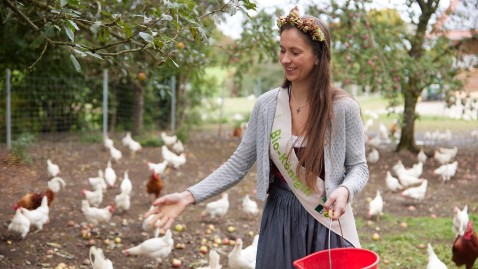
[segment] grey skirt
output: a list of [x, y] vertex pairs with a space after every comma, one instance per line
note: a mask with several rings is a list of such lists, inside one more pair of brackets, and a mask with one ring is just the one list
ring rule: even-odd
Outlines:
[[[297, 260], [315, 252], [328, 249], [328, 233], [329, 229], [313, 218], [304, 208], [286, 183], [276, 179], [270, 185], [269, 190], [269, 194], [264, 207], [261, 223], [256, 262], [256, 269], [294, 269], [293, 261]], [[330, 247], [335, 248], [342, 247], [341, 236], [332, 232], [330, 236]], [[345, 247], [352, 247], [354, 246], [345, 239]]]

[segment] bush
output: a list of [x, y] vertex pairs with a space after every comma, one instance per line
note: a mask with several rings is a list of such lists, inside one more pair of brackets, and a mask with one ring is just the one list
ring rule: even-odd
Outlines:
[[32, 146], [34, 141], [34, 137], [32, 134], [24, 133], [26, 134], [21, 134], [18, 139], [14, 140], [12, 143], [12, 147], [10, 152], [10, 156], [14, 162], [22, 162], [30, 164], [32, 163], [32, 159], [30, 155], [29, 155], [27, 151], [28, 147]]

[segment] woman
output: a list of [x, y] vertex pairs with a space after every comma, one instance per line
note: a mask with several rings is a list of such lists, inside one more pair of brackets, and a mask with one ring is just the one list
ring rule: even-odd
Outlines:
[[[362, 190], [368, 179], [368, 169], [366, 164], [363, 131], [359, 105], [345, 91], [332, 87], [330, 37], [327, 27], [318, 18], [307, 16], [299, 17], [297, 6], [288, 16], [277, 19], [280, 32], [280, 63], [284, 67], [285, 79], [282, 87], [263, 94], [256, 102], [245, 134], [240, 144], [230, 159], [208, 177], [183, 192], [166, 195], [153, 203], [156, 207], [145, 215], [155, 214], [160, 227], [167, 229], [188, 205], [199, 203], [228, 189], [240, 181], [257, 160], [257, 198], [266, 200], [261, 223], [256, 268], [293, 268], [292, 262], [314, 252], [335, 247], [360, 247], [352, 211], [349, 203], [357, 192]], [[329, 238], [329, 226], [332, 231]]]

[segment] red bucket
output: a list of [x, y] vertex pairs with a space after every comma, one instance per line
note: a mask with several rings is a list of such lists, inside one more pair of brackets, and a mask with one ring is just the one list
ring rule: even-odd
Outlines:
[[297, 269], [344, 269], [342, 268], [351, 269], [378, 269], [379, 257], [375, 252], [366, 249], [352, 248], [337, 248], [330, 250], [330, 256], [332, 267], [330, 266], [329, 259], [329, 250], [323, 250], [309, 255], [301, 259], [294, 261], [293, 264]]

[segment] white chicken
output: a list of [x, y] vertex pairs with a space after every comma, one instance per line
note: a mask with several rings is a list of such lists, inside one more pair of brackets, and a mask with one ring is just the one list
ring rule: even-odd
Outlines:
[[154, 172], [159, 175], [164, 175], [164, 173], [168, 165], [168, 161], [166, 160], [164, 160], [164, 161], [160, 163], [156, 163], [148, 162], [146, 163], [148, 167], [149, 170]]
[[443, 181], [445, 182], [451, 180], [452, 177], [456, 174], [458, 162], [456, 161], [450, 164], [446, 164], [442, 165], [433, 171], [433, 174], [438, 175], [440, 175]]
[[425, 179], [420, 186], [407, 189], [402, 192], [401, 195], [407, 197], [411, 198], [419, 202], [421, 202], [425, 197], [427, 186], [428, 181]]
[[379, 153], [376, 149], [372, 149], [372, 151], [368, 154], [367, 159], [368, 163], [369, 163], [373, 164], [378, 162], [379, 160]]
[[470, 134], [470, 135], [473, 140], [474, 141], [478, 140], [478, 129], [474, 130], [472, 130]]
[[447, 269], [447, 266], [438, 258], [433, 249], [430, 243], [428, 243], [427, 251], [429, 256], [428, 255], [428, 260], [427, 269]]
[[363, 126], [364, 132], [364, 133], [367, 132], [370, 127], [373, 126], [374, 120], [372, 118], [368, 119], [364, 124], [364, 128]]
[[127, 195], [130, 195], [132, 191], [132, 183], [130, 179], [129, 178], [128, 172], [126, 169], [124, 173], [123, 179], [120, 185], [121, 192]]
[[65, 188], [66, 184], [66, 183], [62, 178], [58, 177], [53, 177], [55, 178], [50, 179], [47, 184], [49, 189], [55, 193], [57, 193], [59, 192], [61, 188]]
[[[89, 252], [89, 256], [91, 264], [93, 269], [113, 269], [113, 266], [112, 261], [106, 258], [101, 248], [96, 248], [95, 246], [91, 246]], [[93, 260], [92, 256], [93, 257], [95, 258]]]
[[100, 189], [104, 192], [106, 192], [107, 187], [106, 183], [104, 179], [104, 174], [102, 170], [98, 170], [98, 177], [90, 177], [88, 180], [93, 189]]
[[382, 140], [387, 140], [389, 137], [389, 135], [387, 127], [382, 123], [379, 125], [379, 129], [380, 137]]
[[229, 206], [228, 194], [227, 193], [223, 193], [221, 199], [211, 202], [207, 203], [206, 206], [205, 210], [201, 212], [201, 217], [206, 217], [204, 216], [208, 215], [212, 218], [214, 218], [217, 216], [222, 217], [227, 213]]
[[425, 163], [427, 159], [427, 155], [424, 153], [423, 149], [421, 149], [417, 156], [418, 161], [421, 163]]
[[123, 192], [121, 192], [121, 193], [115, 196], [115, 205], [118, 211], [123, 213], [130, 209], [131, 203], [129, 194], [127, 194]]
[[378, 219], [383, 213], [383, 200], [382, 198], [379, 190], [377, 190], [375, 198], [370, 201], [369, 204], [368, 218], [370, 218], [373, 216], [377, 216]]
[[120, 150], [116, 149], [113, 145], [111, 148], [110, 146], [110, 154], [111, 158], [117, 162], [122, 158], [122, 154]]
[[104, 177], [106, 182], [110, 187], [114, 187], [117, 179], [117, 176], [113, 168], [112, 169], [111, 161], [108, 161], [107, 164], [107, 166], [104, 172]]
[[372, 138], [367, 141], [367, 144], [371, 146], [371, 147], [378, 148], [382, 142], [379, 136], [378, 135]]
[[462, 211], [458, 207], [454, 207], [455, 217], [454, 215], [453, 222], [453, 229], [452, 229], [456, 236], [461, 235], [463, 236], [464, 232], [469, 221], [469, 217], [467, 212], [468, 208], [466, 204]]
[[104, 223], [109, 222], [115, 209], [115, 205], [110, 205], [104, 208], [102, 208], [90, 207], [90, 206], [87, 200], [82, 200], [82, 211], [88, 222], [94, 225], [98, 225], [100, 223]]
[[254, 269], [255, 267], [257, 251], [257, 246], [259, 237], [260, 236], [256, 235], [253, 240], [252, 244], [246, 248], [242, 250], [243, 242], [239, 237], [236, 241], [236, 243], [232, 251], [228, 255], [228, 262], [229, 268], [234, 269]]
[[82, 193], [89, 204], [95, 207], [97, 207], [102, 203], [103, 199], [103, 193], [102, 189], [99, 188], [94, 191], [89, 191], [85, 189], [82, 190]]
[[440, 153], [444, 153], [450, 155], [453, 160], [454, 157], [455, 159], [458, 149], [456, 146], [452, 148], [447, 148], [439, 147], [439, 151]]
[[392, 176], [390, 171], [387, 171], [387, 174], [385, 180], [386, 180], [386, 184], [388, 188], [389, 189], [394, 192], [398, 191], [403, 189], [403, 186], [401, 186], [398, 179]]
[[[148, 232], [152, 232], [157, 228], [154, 225], [154, 223], [151, 223], [151, 222], [155, 216], [155, 214], [152, 214], [143, 220], [142, 227], [143, 231]], [[153, 208], [154, 210], [154, 206], [151, 206], [149, 210], [150, 212]]]
[[180, 155], [176, 155], [175, 153], [171, 153], [171, 155], [169, 155], [169, 159], [167, 159], [168, 163], [168, 164], [172, 165], [175, 169], [177, 169], [186, 163], [186, 160], [185, 153], [181, 153]]
[[58, 165], [53, 163], [52, 162], [49, 158], [47, 161], [47, 167], [48, 173], [51, 177], [55, 177], [60, 173], [60, 169]]
[[395, 165], [393, 165], [392, 169], [395, 173], [399, 170], [404, 169], [405, 167], [400, 159], [399, 159]]
[[242, 202], [242, 210], [249, 216], [253, 216], [257, 215], [259, 211], [258, 208], [257, 202], [254, 201], [250, 199], [249, 195], [245, 195]]
[[104, 147], [109, 150], [112, 147], [114, 147], [114, 143], [112, 139], [111, 140], [108, 136], [104, 136], [103, 143]]
[[435, 151], [434, 155], [434, 159], [438, 161], [441, 165], [449, 163], [453, 160], [453, 155], [449, 153], [443, 153], [439, 151]]
[[400, 183], [403, 187], [406, 187], [417, 184], [424, 182], [422, 178], [418, 178], [407, 174], [399, 173], [398, 176]]
[[31, 211], [25, 208], [20, 209], [22, 213], [25, 217], [29, 219], [31, 225], [37, 226], [37, 230], [42, 230], [43, 226], [49, 219], [49, 214], [48, 199], [46, 195], [42, 198], [41, 206], [36, 209]]
[[23, 239], [25, 238], [29, 231], [30, 225], [30, 221], [27, 217], [23, 215], [20, 208], [16, 210], [16, 213], [11, 222], [8, 226], [8, 230], [11, 231], [15, 232], [20, 233]]
[[140, 143], [136, 141], [132, 140], [131, 140], [128, 147], [132, 155], [134, 156], [136, 152], [142, 149], [142, 147]]
[[220, 265], [220, 257], [216, 250], [211, 249], [209, 253], [209, 262], [208, 266], [204, 267], [200, 267], [196, 269], [221, 269], [222, 267], [222, 265]]
[[128, 131], [127, 131], [125, 136], [123, 137], [121, 141], [122, 141], [123, 146], [128, 147], [130, 143], [132, 140], [131, 133]]
[[172, 233], [169, 228], [164, 235], [165, 236], [148, 239], [136, 246], [122, 251], [126, 256], [131, 255], [135, 255], [148, 257], [156, 259], [157, 262], [160, 262], [170, 254], [174, 244], [174, 241], [172, 237]]
[[165, 145], [170, 146], [174, 144], [177, 140], [177, 136], [176, 135], [170, 136], [168, 136], [165, 132], [161, 132], [161, 134], [160, 132], [161, 138], [165, 144]]
[[177, 140], [172, 146], [173, 151], [177, 153], [175, 154], [180, 154], [184, 152], [184, 147], [183, 143], [179, 140]]
[[164, 160], [166, 160], [170, 159], [172, 155], [177, 155], [175, 154], [171, 151], [170, 151], [166, 145], [163, 145], [161, 148], [162, 156]]
[[419, 162], [412, 166], [412, 168], [408, 168], [408, 169], [404, 166], [397, 166], [396, 170], [395, 168], [395, 173], [398, 175], [402, 174], [411, 176], [417, 178], [422, 174], [423, 170], [423, 163]]

